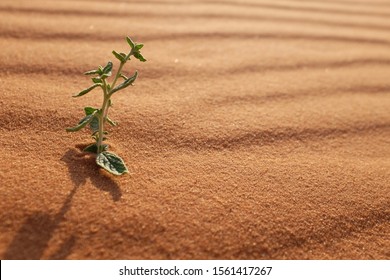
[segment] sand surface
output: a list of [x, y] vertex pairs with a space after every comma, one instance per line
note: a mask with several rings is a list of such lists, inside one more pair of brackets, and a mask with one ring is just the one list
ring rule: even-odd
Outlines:
[[[390, 2], [385, 0], [333, 1], [283, 0], [151, 1], [1, 0], [0, 5], [0, 131], [1, 135], [0, 192], [0, 258], [5, 259], [390, 259]], [[114, 59], [111, 50], [127, 51], [126, 34], [145, 45], [142, 51], [148, 62], [133, 62], [126, 66], [126, 74], [138, 69], [140, 74], [135, 86], [114, 95], [110, 116], [120, 124], [110, 130], [110, 149], [124, 158], [131, 173], [122, 177], [111, 176], [97, 167], [92, 158], [80, 150], [92, 141], [87, 130], [76, 133], [65, 133], [65, 128], [75, 125], [83, 115], [83, 106], [100, 106], [102, 94], [97, 90], [77, 99], [70, 97], [92, 83], [82, 73]]]

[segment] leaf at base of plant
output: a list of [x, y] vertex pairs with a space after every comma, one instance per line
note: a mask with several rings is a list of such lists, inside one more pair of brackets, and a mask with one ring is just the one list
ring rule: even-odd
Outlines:
[[110, 152], [105, 151], [98, 154], [98, 155], [96, 159], [96, 163], [103, 168], [109, 172], [115, 175], [121, 175], [125, 173], [128, 173], [128, 170], [122, 158], [121, 158], [115, 154]]
[[[93, 153], [97, 154], [98, 150], [97, 144], [94, 143], [94, 144], [89, 145], [82, 150], [85, 152]], [[103, 147], [103, 151], [107, 151], [108, 150], [108, 146], [107, 144], [103, 144], [102, 147]]]

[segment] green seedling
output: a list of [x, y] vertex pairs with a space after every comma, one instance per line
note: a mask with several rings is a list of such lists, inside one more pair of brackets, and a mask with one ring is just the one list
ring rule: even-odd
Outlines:
[[[140, 52], [143, 44], [134, 42], [127, 36], [126, 40], [129, 45], [131, 50], [127, 53], [119, 53], [113, 50], [112, 52], [115, 57], [120, 63], [119, 67], [111, 83], [107, 79], [112, 76], [113, 64], [110, 60], [105, 67], [99, 66], [98, 69], [89, 71], [84, 73], [85, 75], [92, 76], [92, 80], [93, 84], [89, 87], [83, 90], [72, 97], [80, 97], [90, 92], [96, 88], [101, 88], [103, 95], [103, 102], [101, 108], [85, 107], [84, 109], [85, 115], [75, 127], [67, 128], [66, 131], [71, 132], [79, 131], [88, 125], [92, 132], [92, 138], [96, 141], [84, 149], [85, 152], [96, 154], [96, 163], [109, 172], [115, 175], [121, 175], [129, 172], [122, 158], [112, 152], [108, 152], [108, 146], [102, 142], [106, 140], [108, 132], [104, 130], [106, 123], [116, 127], [116, 123], [108, 117], [108, 111], [112, 104], [111, 98], [113, 94], [133, 84], [137, 77], [138, 73], [137, 71], [130, 77], [125, 76], [122, 71], [125, 64], [133, 57], [143, 62], [147, 61]], [[118, 86], [117, 83], [119, 80], [123, 81]]]

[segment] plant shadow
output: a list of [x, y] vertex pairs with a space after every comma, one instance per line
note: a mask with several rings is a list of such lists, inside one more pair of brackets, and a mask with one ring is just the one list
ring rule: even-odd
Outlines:
[[76, 186], [84, 185], [87, 181], [88, 178], [95, 187], [104, 192], [109, 192], [113, 200], [113, 201], [117, 201], [122, 197], [122, 193], [118, 184], [113, 180], [112, 175], [110, 175], [101, 170], [96, 164], [94, 155], [81, 151], [88, 145], [77, 145], [76, 148], [70, 149], [65, 153], [61, 160], [65, 162], [67, 165], [71, 179]]
[[[72, 200], [79, 186], [75, 186], [67, 197], [58, 213], [54, 215], [38, 211], [35, 212], [28, 216], [8, 247], [4, 255], [4, 259], [24, 260], [39, 259], [43, 256], [45, 250], [55, 231], [63, 220], [66, 214], [69, 210], [71, 206]], [[61, 244], [59, 249], [47, 258], [52, 259], [64, 259], [71, 253], [72, 249], [76, 242], [76, 236], [72, 235]]]
[[[121, 197], [122, 193], [117, 183], [109, 175], [102, 173], [96, 165], [94, 157], [81, 151], [83, 146], [76, 146], [81, 150], [73, 149], [68, 150], [61, 159], [66, 163], [74, 186], [72, 190], [65, 200], [60, 210], [55, 214], [51, 214], [40, 211], [36, 211], [28, 216], [4, 253], [4, 259], [28, 260], [37, 259], [41, 259], [55, 231], [64, 219], [71, 206], [73, 198], [78, 188], [85, 184], [89, 178], [95, 187], [103, 191], [109, 192], [112, 197], [113, 201], [118, 201]], [[66, 259], [71, 253], [73, 248], [76, 243], [77, 238], [73, 234], [63, 241], [55, 252], [48, 256], [48, 259]]]

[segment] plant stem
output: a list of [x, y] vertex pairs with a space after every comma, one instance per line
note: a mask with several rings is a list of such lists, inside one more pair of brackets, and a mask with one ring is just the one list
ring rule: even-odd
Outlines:
[[107, 114], [107, 110], [108, 110], [107, 106], [110, 98], [110, 96], [107, 91], [107, 84], [105, 80], [103, 80], [103, 89], [104, 97], [102, 106], [100, 110], [99, 119], [99, 130], [98, 135], [97, 150], [97, 154], [99, 154], [103, 151], [102, 147], [104, 134], [104, 127], [105, 117]]
[[121, 72], [122, 69], [125, 63], [126, 62], [121, 62], [115, 77], [111, 87], [110, 91], [114, 88], [117, 81], [120, 76]]
[[99, 131], [98, 135], [97, 150], [97, 154], [100, 154], [102, 151], [102, 147], [103, 131], [103, 116], [100, 112], [99, 117]]
[[133, 54], [133, 50], [131, 50], [127, 55], [125, 59], [125, 62], [121, 62], [115, 77], [111, 85], [109, 90], [108, 91], [108, 86], [105, 80], [103, 80], [103, 87], [104, 97], [103, 104], [100, 111], [99, 118], [99, 125], [98, 140], [97, 145], [98, 151], [97, 149], [97, 154], [100, 154], [103, 150], [103, 145], [102, 147], [103, 142], [104, 132], [104, 124], [106, 120], [108, 112], [109, 107], [109, 103], [111, 96], [110, 92], [114, 89], [116, 83], [121, 74], [122, 69], [124, 65], [132, 54]]
[[[115, 77], [113, 83], [112, 83], [110, 91], [113, 89], [114, 89], [116, 83], [121, 74], [121, 71], [124, 65], [132, 54], [133, 54], [133, 50], [131, 50], [127, 55], [125, 59], [125, 62], [121, 62]], [[108, 93], [110, 93], [109, 91]]]
[[99, 118], [99, 125], [98, 140], [97, 144], [98, 150], [97, 154], [101, 153], [103, 150], [103, 145], [102, 147], [104, 135], [104, 125], [108, 110], [109, 96], [107, 95], [105, 95], [102, 107], [100, 111]]

